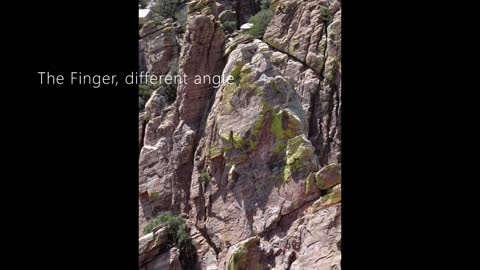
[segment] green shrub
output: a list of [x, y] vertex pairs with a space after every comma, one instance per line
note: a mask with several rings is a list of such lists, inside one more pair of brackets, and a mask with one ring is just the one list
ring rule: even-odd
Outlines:
[[175, 14], [180, 1], [178, 0], [156, 0], [154, 4], [151, 9], [154, 14], [164, 18], [175, 18]]
[[227, 21], [222, 24], [224, 28], [227, 33], [230, 33], [237, 29], [237, 22], [235, 21]]
[[172, 214], [168, 212], [163, 212], [158, 216], [150, 221], [144, 229], [145, 234], [152, 232], [153, 228], [154, 228], [162, 224], [166, 225], [166, 226], [169, 231], [169, 239], [171, 238], [175, 244], [179, 238], [185, 238], [186, 232], [186, 224], [184, 219], [179, 216]]
[[158, 84], [140, 84], [139, 87], [139, 107], [140, 111], [143, 111], [146, 103], [149, 99], [151, 95], [160, 85]]
[[320, 9], [320, 14], [321, 18], [324, 22], [328, 22], [332, 20], [332, 16], [328, 8], [323, 6], [321, 6]]
[[200, 174], [199, 179], [200, 177], [200, 182], [204, 184], [204, 186], [207, 186], [209, 182], [211, 179], [211, 178], [207, 171], [205, 169], [201, 171]]
[[[147, 80], [148, 83], [139, 85], [139, 107], [140, 111], [143, 111], [146, 103], [149, 99], [154, 91], [161, 88], [159, 94], [165, 97], [168, 104], [172, 104], [176, 99], [177, 88], [177, 84], [173, 82], [169, 84], [165, 83], [150, 83], [150, 80]], [[169, 74], [173, 77], [178, 74], [178, 65], [176, 61], [172, 61], [168, 64], [169, 70]]]
[[248, 34], [256, 38], [262, 38], [264, 34], [267, 27], [272, 18], [273, 14], [271, 10], [267, 9], [263, 10], [262, 10], [250, 18], [248, 22], [253, 24], [253, 27], [247, 30], [247, 34]]
[[167, 227], [168, 231], [168, 237], [169, 247], [176, 246], [180, 251], [180, 261], [184, 269], [189, 269], [194, 263], [195, 254], [193, 245], [190, 237], [187, 231], [187, 226], [185, 220], [181, 217], [177, 215], [174, 215], [168, 212], [163, 212], [158, 216], [150, 221], [144, 229], [143, 232], [146, 234], [152, 232], [153, 228], [163, 224]]

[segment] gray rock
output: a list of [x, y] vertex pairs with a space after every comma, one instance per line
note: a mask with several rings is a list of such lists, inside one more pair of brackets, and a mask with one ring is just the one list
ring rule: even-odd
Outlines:
[[152, 21], [150, 21], [144, 25], [140, 31], [140, 54], [139, 58], [141, 70], [139, 71], [147, 71], [151, 74], [159, 75], [165, 75], [169, 73], [170, 67], [176, 65], [178, 61], [178, 55], [180, 50], [175, 31], [173, 21], [170, 19], [163, 21], [161, 25], [157, 25]]
[[229, 10], [223, 10], [219, 15], [219, 19], [221, 23], [224, 23], [228, 21], [232, 21], [236, 22], [237, 20], [237, 13], [235, 11]]

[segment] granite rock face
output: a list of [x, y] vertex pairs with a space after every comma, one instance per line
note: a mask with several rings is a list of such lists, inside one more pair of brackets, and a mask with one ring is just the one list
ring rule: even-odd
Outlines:
[[[341, 217], [341, 63], [340, 2], [335, 0], [277, 0], [272, 2], [273, 17], [262, 40], [240, 35], [228, 41], [219, 17], [243, 14], [237, 7], [242, 1], [235, 2], [206, 0], [195, 0], [188, 3], [187, 28], [181, 40], [178, 74], [188, 79], [178, 85], [176, 101], [168, 105], [155, 90], [140, 117], [146, 125], [140, 127], [139, 192], [140, 229], [161, 212], [170, 211], [187, 219], [188, 230], [196, 255], [196, 262], [182, 269], [235, 270], [244, 269], [340, 269]], [[140, 231], [140, 256], [143, 269], [181, 269], [179, 252], [176, 247], [162, 247], [159, 230], [145, 235]], [[216, 88], [210, 83], [196, 84], [193, 79], [197, 76], [216, 76], [232, 79]], [[158, 51], [158, 55], [166, 55], [170, 47], [164, 47]], [[159, 38], [149, 46], [158, 46]], [[252, 14], [258, 7], [251, 5]], [[236, 13], [223, 11], [233, 9]], [[154, 66], [146, 64], [148, 70]]]

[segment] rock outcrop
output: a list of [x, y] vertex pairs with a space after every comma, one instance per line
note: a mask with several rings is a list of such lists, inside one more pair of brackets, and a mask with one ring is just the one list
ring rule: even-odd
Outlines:
[[[232, 19], [232, 14], [250, 16], [238, 9], [239, 0], [229, 7], [229, 1], [195, 0], [188, 3], [187, 27], [182, 41], [176, 43], [181, 52], [177, 60], [167, 52], [172, 47], [164, 46], [153, 54], [165, 56], [166, 61], [179, 61], [179, 75], [188, 79], [178, 85], [176, 101], [168, 105], [157, 91], [152, 94], [140, 119], [146, 123], [140, 130], [142, 147], [139, 160], [140, 230], [160, 212], [170, 211], [187, 218], [188, 230], [196, 255], [196, 262], [182, 269], [235, 270], [244, 269], [340, 269], [341, 217], [341, 35], [340, 31], [341, 15], [340, 2], [335, 0], [277, 0], [272, 2], [273, 17], [262, 40], [241, 34], [228, 41], [221, 23]], [[143, 270], [180, 269], [180, 254], [176, 248], [162, 246], [160, 229], [145, 236], [140, 232], [140, 259]], [[156, 41], [145, 39], [145, 69], [154, 70], [153, 57], [147, 47], [158, 48], [158, 43], [167, 38], [167, 33], [157, 30], [160, 34]], [[231, 80], [216, 88], [211, 84], [194, 83], [194, 77], [220, 75]], [[254, 3], [251, 9], [253, 14], [258, 8]]]
[[220, 13], [227, 10], [235, 11], [236, 20], [239, 25], [246, 23], [250, 17], [259, 11], [259, 1], [253, 0], [217, 0], [218, 9]]
[[148, 71], [152, 74], [159, 75], [165, 75], [169, 73], [170, 69], [178, 63], [178, 57], [180, 49], [177, 39], [177, 35], [174, 30], [173, 19], [166, 19], [159, 25], [152, 21], [147, 22], [140, 31], [140, 39], [139, 43], [140, 55], [140, 71]]
[[196, 75], [205, 76], [203, 75], [213, 76], [221, 73], [223, 66], [223, 53], [224, 35], [216, 18], [216, 7], [213, 0], [202, 0], [198, 1], [191, 1], [188, 6], [189, 12], [187, 19], [188, 23], [180, 56], [179, 65], [179, 76], [189, 78], [178, 85], [176, 101], [170, 106], [152, 114], [146, 126], [144, 140], [139, 162], [140, 224], [142, 229], [145, 222], [160, 212], [169, 210], [189, 213], [189, 199], [190, 183], [197, 132], [206, 109], [209, 105], [209, 101], [214, 91], [213, 85], [205, 84], [195, 84], [193, 80]]
[[266, 31], [264, 38], [267, 43], [273, 47], [294, 57], [305, 65], [310, 67], [322, 77], [322, 82], [315, 98], [311, 100], [314, 108], [309, 137], [313, 143], [319, 156], [321, 165], [326, 165], [331, 162], [340, 162], [340, 143], [341, 125], [340, 121], [341, 103], [341, 10], [340, 1], [332, 0], [304, 1], [292, 0], [278, 0], [271, 3], [274, 11], [274, 16]]
[[168, 248], [168, 231], [166, 227], [159, 227], [154, 229], [154, 231], [144, 236], [139, 239], [139, 258], [140, 270], [182, 270], [181, 265], [179, 259], [179, 253], [177, 248]]

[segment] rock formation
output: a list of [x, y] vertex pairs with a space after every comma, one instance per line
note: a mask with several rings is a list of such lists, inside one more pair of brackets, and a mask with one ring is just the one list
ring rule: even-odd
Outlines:
[[[341, 8], [338, 0], [277, 0], [272, 2], [273, 16], [262, 39], [254, 39], [243, 33], [228, 34], [221, 24], [239, 13], [247, 19], [257, 11], [258, 3], [251, 4], [251, 13], [245, 12], [246, 1], [193, 0], [188, 2], [188, 13], [185, 33], [180, 37], [169, 29], [174, 22], [168, 19], [156, 26], [146, 23], [141, 30], [140, 55], [141, 68], [161, 75], [170, 72], [168, 63], [178, 63], [178, 74], [189, 79], [178, 85], [175, 102], [168, 105], [158, 91], [154, 92], [140, 115], [141, 124], [139, 129], [141, 150], [139, 160], [140, 270], [172, 269], [253, 269], [340, 269], [341, 216]], [[181, 265], [181, 253], [178, 247], [167, 245], [164, 226], [144, 236], [143, 227], [160, 213], [169, 211], [185, 218], [196, 257], [191, 265]], [[197, 84], [192, 80], [196, 75], [209, 76], [221, 75], [233, 79], [216, 88], [211, 84]]]

